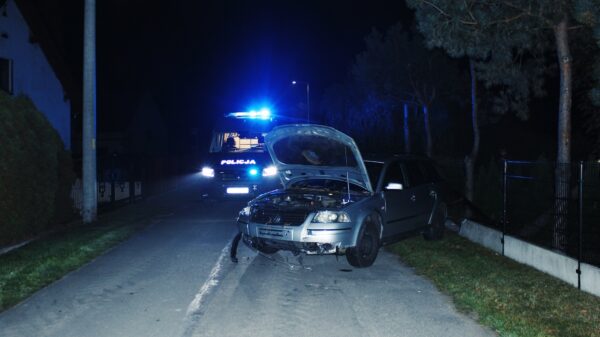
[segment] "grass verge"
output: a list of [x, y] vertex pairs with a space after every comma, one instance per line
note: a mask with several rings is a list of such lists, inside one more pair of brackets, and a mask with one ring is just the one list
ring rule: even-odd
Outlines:
[[83, 265], [130, 236], [136, 229], [132, 226], [87, 227], [81, 226], [61, 233], [57, 233], [29, 244], [16, 250], [0, 256], [0, 312], [5, 310], [26, 298], [35, 292]]
[[435, 242], [427, 242], [420, 238], [413, 238], [388, 247], [391, 251], [399, 255], [403, 261], [414, 268], [416, 272], [427, 277], [443, 292], [451, 296], [459, 310], [475, 314], [480, 322], [496, 331], [502, 336], [539, 336], [600, 337], [600, 298], [580, 291], [565, 283], [548, 275], [511, 260], [473, 243], [455, 234], [450, 234], [443, 240]]

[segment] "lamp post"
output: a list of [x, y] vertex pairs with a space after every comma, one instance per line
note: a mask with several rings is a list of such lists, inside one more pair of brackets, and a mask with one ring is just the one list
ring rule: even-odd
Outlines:
[[306, 84], [306, 92], [307, 110], [307, 122], [310, 123], [310, 85], [308, 82], [300, 81], [294, 81], [296, 80], [292, 81], [292, 85], [300, 84], [301, 83]]

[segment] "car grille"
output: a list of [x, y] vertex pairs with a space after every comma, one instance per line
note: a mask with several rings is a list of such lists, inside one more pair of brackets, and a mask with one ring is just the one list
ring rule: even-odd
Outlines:
[[225, 171], [220, 171], [219, 174], [220, 180], [225, 181], [249, 180], [251, 178], [246, 170], [227, 170]]
[[252, 214], [251, 220], [254, 222], [264, 224], [298, 226], [302, 224], [306, 218], [309, 213], [305, 210], [289, 210], [283, 211], [275, 209], [256, 209]]

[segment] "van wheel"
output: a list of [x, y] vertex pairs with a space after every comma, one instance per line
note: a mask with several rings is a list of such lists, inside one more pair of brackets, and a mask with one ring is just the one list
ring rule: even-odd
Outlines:
[[359, 268], [372, 266], [378, 254], [378, 251], [380, 247], [379, 232], [376, 222], [367, 217], [361, 228], [358, 238], [356, 247], [348, 248], [346, 252], [346, 257], [350, 265]]
[[435, 212], [434, 216], [433, 216], [431, 225], [423, 232], [423, 236], [425, 240], [430, 241], [439, 240], [443, 238], [445, 229], [445, 224], [447, 217], [447, 207], [445, 203], [440, 203]]

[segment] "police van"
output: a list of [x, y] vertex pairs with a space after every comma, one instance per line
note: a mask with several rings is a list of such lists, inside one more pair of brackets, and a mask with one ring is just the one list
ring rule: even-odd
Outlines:
[[281, 183], [277, 174], [277, 170], [264, 146], [264, 137], [277, 122], [271, 117], [269, 110], [263, 109], [258, 111], [236, 112], [225, 115], [213, 132], [209, 152], [201, 168], [200, 174], [206, 181], [201, 195], [206, 198], [241, 197], [253, 197], [265, 192], [278, 188]]

